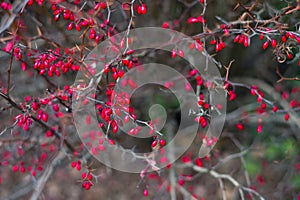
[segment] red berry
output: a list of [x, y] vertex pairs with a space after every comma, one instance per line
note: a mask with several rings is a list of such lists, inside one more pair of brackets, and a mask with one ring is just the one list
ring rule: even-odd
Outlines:
[[93, 178], [92, 174], [89, 174], [87, 177], [88, 180], [92, 181]]
[[40, 105], [35, 101], [34, 102], [33, 101], [31, 105], [33, 110], [37, 111], [39, 109]]
[[275, 48], [277, 44], [276, 40], [274, 39], [272, 39], [271, 44], [272, 47]]
[[87, 173], [85, 172], [83, 172], [81, 176], [81, 177], [83, 180], [87, 178]]
[[171, 55], [172, 58], [175, 58], [177, 53], [175, 49], [173, 49]]
[[227, 27], [226, 24], [221, 24], [220, 27], [221, 29], [225, 29]]
[[192, 69], [189, 73], [190, 76], [192, 76], [196, 75], [198, 71], [196, 69]]
[[134, 53], [134, 50], [131, 49], [126, 51], [126, 55], [130, 55]]
[[120, 70], [117, 72], [118, 76], [118, 77], [122, 78], [124, 76], [125, 72], [122, 70]]
[[229, 91], [229, 100], [232, 101], [235, 99], [236, 99], [237, 95], [232, 91]]
[[107, 7], [106, 3], [105, 2], [101, 2], [99, 3], [101, 8], [104, 9], [108, 8]]
[[107, 64], [105, 65], [104, 66], [104, 73], [108, 73], [110, 69], [109, 65]]
[[47, 105], [48, 104], [50, 100], [47, 98], [43, 98], [45, 99], [40, 99], [40, 103], [44, 105]]
[[84, 27], [88, 25], [89, 22], [86, 20], [84, 20], [80, 22], [80, 25]]
[[144, 4], [142, 4], [142, 5], [138, 7], [137, 13], [141, 15], [143, 15], [147, 13], [146, 5]]
[[163, 139], [162, 138], [159, 142], [160, 146], [162, 147], [166, 145], [166, 141]]
[[79, 24], [75, 24], [75, 28], [78, 32], [82, 29], [81, 28]]
[[58, 21], [60, 17], [60, 14], [58, 14], [54, 16], [54, 21]]
[[221, 50], [221, 46], [218, 44], [216, 44], [215, 49], [216, 52], [219, 52]]
[[34, 171], [31, 171], [31, 175], [35, 177], [36, 175], [36, 171], [32, 170]]
[[20, 167], [20, 172], [23, 173], [25, 172], [25, 167], [23, 166]]
[[13, 171], [16, 172], [17, 172], [19, 168], [18, 165], [14, 165], [12, 168]]
[[178, 50], [178, 54], [180, 57], [184, 57], [184, 52], [182, 50]]
[[287, 112], [284, 117], [286, 121], [288, 121], [290, 117], [290, 116]]
[[244, 47], [248, 47], [249, 45], [249, 38], [246, 36], [244, 39]]
[[73, 22], [70, 22], [67, 27], [67, 30], [72, 30], [73, 28]]
[[212, 45], [214, 45], [218, 42], [214, 39], [210, 41], [211, 46]]
[[115, 72], [112, 74], [113, 79], [116, 80], [118, 79], [118, 74], [119, 73]]
[[260, 125], [262, 124], [258, 125], [257, 130], [257, 132], [258, 134], [262, 132], [262, 125]]
[[199, 19], [194, 17], [190, 17], [190, 19], [189, 17], [187, 21], [189, 24], [199, 22]]
[[126, 115], [124, 118], [124, 122], [127, 123], [131, 120], [130, 119], [129, 115]]
[[260, 40], [263, 40], [264, 38], [264, 34], [262, 32], [259, 37]]
[[236, 35], [233, 41], [235, 42], [233, 43], [237, 43], [239, 40], [241, 36], [240, 35]]
[[113, 133], [117, 133], [118, 131], [118, 126], [116, 125], [112, 127], [112, 131]]
[[58, 112], [59, 110], [59, 105], [58, 104], [54, 104], [52, 107], [55, 112]]
[[162, 25], [162, 28], [169, 28], [169, 23], [168, 22], [164, 22]]
[[241, 131], [244, 129], [244, 125], [242, 123], [238, 123], [237, 125], [236, 123], [236, 128]]
[[182, 186], [183, 184], [184, 186], [185, 181], [183, 179], [179, 179], [178, 182], [178, 184]]
[[143, 192], [144, 197], [145, 196], [148, 196], [148, 189], [145, 189]]
[[156, 147], [158, 143], [158, 141], [156, 140], [154, 140], [151, 145], [152, 148]]
[[295, 37], [294, 33], [290, 32], [287, 32], [286, 34], [286, 38], [287, 37], [294, 39]]
[[269, 45], [269, 41], [266, 41], [264, 42], [262, 47], [264, 48], [262, 49], [267, 49], [267, 48]]
[[42, 116], [42, 120], [45, 122], [49, 121], [48, 120], [48, 114], [47, 113], [43, 113]]
[[198, 167], [203, 167], [203, 163], [201, 159], [200, 158], [196, 158], [195, 162]]

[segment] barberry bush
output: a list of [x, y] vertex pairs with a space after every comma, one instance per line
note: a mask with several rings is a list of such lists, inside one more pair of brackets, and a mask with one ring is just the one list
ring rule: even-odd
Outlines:
[[[300, 83], [300, 0], [295, 0], [250, 0], [246, 1], [232, 0], [225, 1], [209, 0], [120, 0], [95, 1], [69, 0], [5, 0], [0, 2], [0, 156], [0, 199], [202, 199], [300, 199]], [[136, 39], [128, 37], [131, 31], [143, 27], [155, 27], [181, 32], [192, 39], [188, 49], [181, 49], [179, 44], [185, 40], [160, 45], [165, 46], [172, 45], [171, 51], [152, 49], [129, 49]], [[140, 87], [127, 73], [136, 68], [142, 78], [147, 64], [155, 62], [170, 66], [182, 75], [166, 81], [161, 85], [151, 84]], [[227, 100], [226, 120], [220, 138], [206, 134], [212, 120], [212, 112], [226, 109], [210, 98], [210, 90], [224, 89]], [[139, 160], [147, 165], [137, 173], [122, 172], [98, 162], [97, 155], [107, 159], [107, 163], [112, 162], [108, 148], [122, 149], [119, 162], [135, 162]], [[92, 103], [96, 111], [97, 127], [80, 134], [73, 116], [79, 116]], [[210, 77], [200, 72], [185, 60], [189, 51], [195, 51], [204, 56], [206, 62], [198, 63], [206, 69], [216, 66], [222, 77]], [[196, 109], [181, 110], [181, 99], [177, 99], [171, 90], [180, 84], [188, 92], [195, 91], [196, 97]], [[99, 72], [90, 59], [98, 55], [93, 53], [97, 46], [112, 38], [112, 44], [107, 46], [105, 54], [115, 56], [106, 62]], [[185, 112], [192, 122], [183, 128], [186, 136], [181, 138], [178, 146], [171, 143], [184, 118], [179, 117]], [[81, 126], [89, 128], [95, 119], [86, 113], [81, 120]], [[192, 143], [175, 162], [171, 162], [181, 147]], [[151, 105], [161, 104], [165, 111], [151, 114]], [[198, 155], [201, 145], [214, 148], [204, 156]], [[119, 90], [119, 84], [135, 90], [132, 95]], [[195, 124], [198, 128], [195, 139], [189, 137]], [[144, 129], [148, 130], [148, 137], [136, 138]], [[114, 41], [114, 37], [120, 33], [126, 33], [120, 41]], [[94, 89], [89, 85], [95, 76], [98, 80]], [[158, 152], [159, 158], [154, 157], [151, 152]], [[189, 82], [181, 82], [182, 76]], [[80, 72], [83, 77], [76, 77]], [[148, 38], [138, 38], [142, 41]]]

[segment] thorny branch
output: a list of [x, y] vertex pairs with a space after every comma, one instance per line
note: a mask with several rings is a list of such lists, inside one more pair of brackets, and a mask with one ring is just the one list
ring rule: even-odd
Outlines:
[[[57, 138], [63, 141], [63, 142], [72, 153], [74, 150], [73, 146], [64, 138], [63, 137], [61, 134], [54, 130], [46, 124], [45, 123], [41, 121], [36, 119], [36, 117], [32, 116], [30, 116], [35, 122], [47, 130], [48, 130], [52, 131], [56, 138]], [[26, 111], [21, 108], [17, 103], [5, 94], [2, 92], [0, 92], [0, 96], [3, 98], [11, 105], [16, 109], [22, 112], [22, 113], [26, 113]]]

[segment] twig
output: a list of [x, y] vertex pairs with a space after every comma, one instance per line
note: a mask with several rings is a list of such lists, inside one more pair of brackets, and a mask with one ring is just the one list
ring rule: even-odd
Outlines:
[[34, 186], [34, 191], [30, 198], [30, 200], [38, 200], [38, 199], [42, 192], [44, 188], [46, 183], [50, 177], [50, 176], [53, 172], [54, 171], [54, 167], [60, 163], [60, 161], [64, 159], [66, 155], [65, 153], [61, 152], [59, 152], [56, 156], [44, 171], [40, 178], [37, 181]]
[[11, 75], [11, 71], [13, 60], [14, 52], [13, 54], [14, 49], [14, 47], [11, 52], [9, 64], [7, 71], [7, 96], [9, 96], [10, 90], [10, 85]]
[[218, 179], [222, 193], [223, 200], [224, 200], [228, 199], [226, 197], [226, 192], [224, 186], [223, 180], [222, 179]]
[[226, 71], [225, 81], [229, 80], [228, 79], [230, 69], [232, 65], [235, 60], [231, 60], [228, 66], [226, 68], [225, 64], [224, 67]]
[[246, 187], [242, 186], [238, 181], [231, 176], [227, 174], [221, 174], [213, 170], [210, 170], [206, 168], [200, 167], [197, 166], [192, 164], [192, 167], [195, 171], [203, 173], [207, 173], [214, 177], [215, 178], [220, 179], [224, 179], [228, 181], [236, 187], [239, 191], [241, 199], [245, 199], [244, 193], [243, 190], [248, 191], [246, 192], [252, 193], [259, 197], [259, 199], [264, 200], [264, 197], [263, 197], [255, 191], [253, 189]]
[[245, 150], [235, 154], [232, 154], [228, 156], [223, 159], [222, 159], [214, 166], [211, 168], [215, 170], [216, 169], [221, 165], [231, 160], [236, 158], [240, 158], [247, 154], [249, 151], [248, 149]]
[[7, 131], [12, 129], [17, 125], [18, 121], [17, 119], [12, 126], [8, 127], [7, 127], [2, 131], [0, 132], [0, 136], [6, 132]]
[[[296, 124], [299, 129], [300, 127], [300, 119], [293, 109], [291, 111], [289, 104], [286, 100], [282, 99], [281, 95], [276, 92], [275, 89], [266, 83], [264, 81], [252, 78], [247, 78], [243, 77], [238, 79], [236, 80], [238, 81], [242, 81], [245, 83], [253, 84], [254, 83], [261, 89], [269, 94], [274, 100], [278, 101], [281, 106], [289, 113], [291, 121], [292, 121]], [[297, 138], [299, 137], [298, 135]]]
[[178, 188], [178, 189], [183, 195], [184, 196], [184, 200], [197, 200], [192, 194], [183, 187], [179, 185]]
[[[63, 142], [71, 152], [74, 152], [74, 149], [72, 145], [64, 138], [57, 132], [55, 131], [49, 126], [43, 122], [39, 120], [33, 116], [30, 116], [33, 120], [44, 128], [48, 130], [51, 130], [55, 137], [59, 139], [63, 140]], [[5, 94], [4, 93], [0, 91], [0, 96], [2, 97], [10, 104], [15, 108], [23, 113], [27, 112], [21, 108], [18, 104]]]
[[[246, 187], [241, 184], [234, 178], [231, 175], [227, 174], [222, 174], [212, 169], [209, 169], [204, 167], [200, 167], [191, 163], [184, 163], [186, 164], [176, 165], [176, 166], [180, 168], [186, 168], [190, 167], [195, 171], [200, 173], [204, 173], [208, 174], [217, 179], [223, 179], [228, 181], [234, 186], [238, 189], [241, 199], [244, 200], [245, 198], [244, 190], [251, 194], [253, 194], [259, 198], [260, 200], [264, 200], [264, 197], [254, 190], [248, 187]], [[196, 176], [198, 175], [193, 175]]]
[[279, 83], [283, 81], [300, 81], [300, 78], [298, 77], [285, 77], [280, 73], [279, 68], [276, 68], [276, 72], [280, 77], [280, 79], [276, 82]]

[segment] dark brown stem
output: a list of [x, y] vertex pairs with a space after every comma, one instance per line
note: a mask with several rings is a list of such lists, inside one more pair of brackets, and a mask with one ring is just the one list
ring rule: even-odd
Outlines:
[[[63, 142], [71, 152], [74, 152], [74, 148], [73, 147], [61, 134], [56, 131], [55, 131], [49, 126], [43, 122], [37, 119], [36, 117], [32, 116], [31, 117], [32, 119], [41, 126], [46, 129], [51, 131], [57, 139], [59, 139], [63, 141]], [[10, 104], [15, 108], [23, 113], [27, 112], [23, 109], [14, 101], [8, 96], [5, 94], [1, 92], [0, 91], [0, 96], [2, 97]]]
[[11, 73], [12, 64], [13, 60], [13, 54], [14, 48], [13, 48], [10, 56], [10, 60], [9, 65], [7, 71], [7, 77], [8, 75], [7, 82], [7, 96], [9, 96], [10, 88]]

